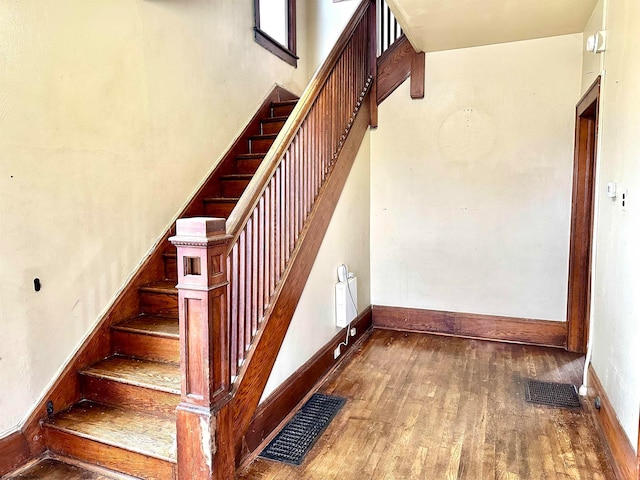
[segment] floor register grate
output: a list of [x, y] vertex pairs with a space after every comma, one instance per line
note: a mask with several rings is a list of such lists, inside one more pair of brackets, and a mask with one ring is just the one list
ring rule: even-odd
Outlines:
[[570, 384], [545, 382], [534, 380], [528, 380], [526, 386], [526, 398], [527, 402], [565, 408], [577, 408], [581, 407], [580, 399], [575, 386]]
[[301, 408], [260, 454], [260, 457], [295, 465], [301, 464], [306, 454], [312, 447], [338, 412], [346, 402], [345, 398], [321, 394], [314, 394]]

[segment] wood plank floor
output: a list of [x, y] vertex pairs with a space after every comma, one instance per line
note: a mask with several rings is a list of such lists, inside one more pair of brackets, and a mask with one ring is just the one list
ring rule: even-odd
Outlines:
[[419, 479], [516, 480], [588, 479], [593, 480], [613, 480], [614, 476], [587, 409], [571, 410], [530, 404], [525, 401], [525, 383], [527, 378], [579, 384], [583, 363], [582, 357], [556, 349], [497, 343], [447, 337], [376, 330], [360, 350], [322, 385], [319, 391], [346, 397], [348, 401], [299, 468], [258, 458], [237, 477], [243, 480]]

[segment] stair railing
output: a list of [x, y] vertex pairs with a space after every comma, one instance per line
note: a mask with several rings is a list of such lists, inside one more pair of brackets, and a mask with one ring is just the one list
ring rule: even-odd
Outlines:
[[377, 19], [377, 40], [377, 57], [381, 56], [396, 41], [401, 38], [404, 33], [401, 27], [390, 8], [384, 0], [376, 0], [378, 16]]
[[363, 0], [325, 62], [314, 76], [225, 224], [222, 219], [194, 218], [177, 220], [176, 235], [170, 239], [177, 247], [182, 391], [177, 413], [178, 479], [233, 479], [237, 452], [230, 404], [250, 360], [251, 350], [268, 318], [288, 268], [288, 262], [294, 252], [317, 199], [329, 177], [363, 102], [370, 101], [371, 125], [377, 125], [376, 77], [376, 7], [374, 0]]
[[370, 2], [365, 1], [323, 65], [310, 83], [227, 221], [227, 233], [233, 237], [226, 262], [229, 278], [228, 311], [230, 316], [231, 374], [233, 379], [238, 377], [252, 342], [264, 318], [268, 316], [271, 301], [320, 190], [331, 171], [367, 92], [373, 85], [375, 58], [369, 40], [376, 13]]

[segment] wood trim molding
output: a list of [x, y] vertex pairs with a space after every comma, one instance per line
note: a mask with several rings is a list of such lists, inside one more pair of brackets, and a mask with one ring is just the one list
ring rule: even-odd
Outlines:
[[[637, 480], [639, 473], [637, 456], [615, 413], [608, 396], [591, 364], [588, 370], [588, 403], [590, 411], [605, 445], [609, 459], [613, 467], [618, 480]], [[601, 405], [599, 410], [594, 407], [594, 398], [599, 396]]]
[[371, 331], [372, 321], [372, 312], [371, 307], [367, 307], [358, 317], [352, 325], [357, 331], [356, 336], [351, 338], [349, 344], [338, 359], [333, 359], [333, 351], [345, 338], [346, 330], [342, 330], [336, 335], [283, 383], [258, 407], [253, 417], [243, 440], [243, 457], [239, 463], [246, 461], [292, 412], [295, 408], [322, 380], [331, 371], [346, 358], [346, 352], [350, 351], [355, 344], [362, 339]]
[[596, 185], [595, 178], [597, 155], [597, 141], [599, 117], [600, 75], [594, 82], [576, 106], [571, 214], [571, 222], [567, 300], [567, 349], [573, 352], [586, 353], [589, 331], [591, 288], [593, 222]]
[[254, 339], [256, 347], [251, 350], [245, 362], [246, 366], [241, 379], [235, 383], [237, 390], [232, 392], [233, 428], [236, 434], [236, 457], [239, 456], [242, 439], [252, 419], [281, 346], [316, 256], [320, 247], [343, 188], [368, 126], [370, 118], [369, 99], [368, 94], [365, 99], [330, 175], [321, 189], [305, 227], [291, 256], [287, 267], [280, 280], [279, 287], [274, 294], [272, 308]]
[[21, 431], [17, 431], [3, 438], [0, 438], [0, 476], [4, 475], [9, 472], [17, 468], [29, 460], [31, 456], [31, 452], [25, 436]]
[[527, 319], [467, 313], [452, 312], [388, 306], [382, 306], [374, 305], [373, 310], [373, 324], [374, 328], [427, 333], [474, 338], [505, 342], [557, 347], [564, 347], [566, 336], [566, 322]]

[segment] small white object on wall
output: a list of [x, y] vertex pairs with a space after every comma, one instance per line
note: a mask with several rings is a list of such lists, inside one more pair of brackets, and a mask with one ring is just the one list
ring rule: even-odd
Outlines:
[[600, 31], [588, 36], [586, 42], [586, 51], [594, 53], [600, 53], [605, 51], [606, 45], [606, 31]]

